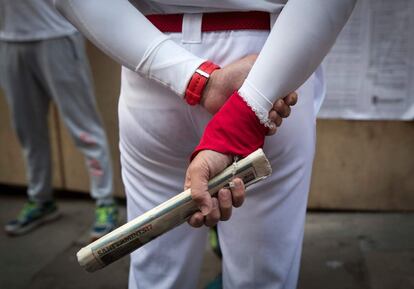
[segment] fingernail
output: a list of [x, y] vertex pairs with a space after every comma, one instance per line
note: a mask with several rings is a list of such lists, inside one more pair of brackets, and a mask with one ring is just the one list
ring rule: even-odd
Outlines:
[[210, 211], [208, 206], [206, 205], [201, 205], [200, 210], [203, 216], [204, 216], [208, 215], [209, 211]]
[[220, 198], [226, 200], [230, 198], [230, 194], [229, 190], [221, 189], [219, 192], [219, 194]]
[[233, 181], [236, 188], [239, 188], [241, 185], [241, 180], [239, 179], [237, 179]]

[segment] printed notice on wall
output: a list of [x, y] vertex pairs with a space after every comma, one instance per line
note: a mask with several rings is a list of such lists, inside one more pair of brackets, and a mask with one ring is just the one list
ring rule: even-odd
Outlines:
[[404, 120], [414, 120], [414, 0], [360, 0], [334, 46], [324, 61], [325, 74], [327, 86], [327, 95], [318, 117], [323, 118]]

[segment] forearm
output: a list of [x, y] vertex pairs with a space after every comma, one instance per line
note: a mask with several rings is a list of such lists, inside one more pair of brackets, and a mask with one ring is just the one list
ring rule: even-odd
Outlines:
[[264, 46], [247, 78], [239, 91], [241, 95], [257, 112], [263, 122], [269, 111], [276, 100], [299, 88], [320, 64], [332, 46], [351, 13], [356, 0], [340, 0], [336, 1], [315, 0], [311, 1], [305, 0], [289, 0], [277, 20]]
[[157, 29], [133, 6], [127, 0], [55, 0], [55, 4], [58, 10], [94, 44], [119, 63], [147, 78], [155, 80], [171, 89], [179, 95], [183, 97], [189, 80], [197, 68], [204, 60], [192, 54], [171, 40]]
[[355, 0], [326, 1], [322, 0], [290, 0], [283, 10], [276, 22], [258, 58], [243, 85], [214, 117], [207, 126], [202, 139], [192, 156], [201, 150], [209, 149], [228, 154], [232, 154], [245, 156], [263, 145], [267, 129], [264, 127], [270, 124], [268, 114], [276, 100], [299, 88], [316, 69], [328, 52], [352, 11]]

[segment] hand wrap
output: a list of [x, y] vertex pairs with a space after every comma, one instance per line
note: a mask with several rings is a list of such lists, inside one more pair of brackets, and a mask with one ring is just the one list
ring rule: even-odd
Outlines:
[[213, 117], [208, 124], [201, 139], [199, 144], [195, 149], [191, 156], [191, 160], [202, 150], [211, 150], [226, 154], [235, 155], [244, 157], [263, 146], [265, 136], [268, 130], [265, 126], [261, 124], [259, 120], [253, 111], [236, 91], [226, 102], [222, 107]]

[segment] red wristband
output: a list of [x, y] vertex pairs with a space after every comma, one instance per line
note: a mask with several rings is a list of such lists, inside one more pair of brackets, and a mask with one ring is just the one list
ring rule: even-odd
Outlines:
[[210, 76], [213, 71], [220, 68], [219, 66], [210, 61], [206, 61], [200, 65], [191, 78], [186, 90], [185, 95], [186, 102], [190, 105], [195, 105], [200, 103], [203, 91], [207, 83]]
[[209, 149], [225, 154], [235, 155], [244, 157], [263, 146], [265, 136], [268, 130], [265, 126], [261, 124], [259, 120], [253, 111], [241, 97], [238, 92], [234, 92], [232, 96], [227, 101], [223, 106], [214, 116], [208, 124], [198, 146], [192, 154], [191, 160], [202, 150]]

